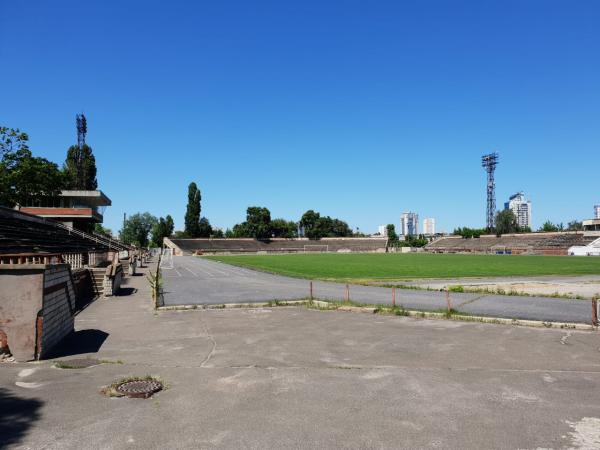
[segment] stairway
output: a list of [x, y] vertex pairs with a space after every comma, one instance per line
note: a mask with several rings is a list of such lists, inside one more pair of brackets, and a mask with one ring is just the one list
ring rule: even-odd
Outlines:
[[104, 292], [103, 285], [104, 275], [106, 271], [106, 267], [101, 267], [99, 268], [90, 268], [88, 269], [90, 273], [92, 279], [94, 291], [97, 296], [103, 296]]

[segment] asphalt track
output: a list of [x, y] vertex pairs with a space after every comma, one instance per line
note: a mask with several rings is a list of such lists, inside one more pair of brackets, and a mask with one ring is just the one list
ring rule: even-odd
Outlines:
[[[173, 269], [163, 268], [164, 288], [164, 305], [214, 304], [256, 302], [272, 300], [289, 300], [309, 297], [309, 280], [275, 275], [233, 266], [192, 256], [173, 257]], [[506, 318], [581, 323], [589, 323], [591, 319], [591, 306], [589, 301], [581, 300], [571, 300], [547, 297], [529, 297], [459, 293], [450, 293], [452, 307], [458, 311], [475, 315]], [[396, 304], [405, 308], [429, 311], [442, 310], [446, 308], [445, 292], [396, 289]], [[376, 304], [392, 304], [392, 290], [388, 288], [369, 286], [349, 285], [350, 300], [358, 302]], [[313, 294], [315, 298], [327, 300], [344, 300], [346, 289], [346, 284], [313, 281]]]

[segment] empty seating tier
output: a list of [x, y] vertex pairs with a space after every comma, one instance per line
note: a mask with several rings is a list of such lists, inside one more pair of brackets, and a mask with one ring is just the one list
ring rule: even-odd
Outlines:
[[9, 209], [0, 207], [0, 254], [26, 254], [35, 253], [44, 254], [89, 252], [98, 251], [105, 251], [109, 248], [101, 243], [70, 232], [69, 230], [50, 220], [41, 218]]
[[427, 245], [426, 250], [431, 252], [446, 253], [500, 253], [523, 254], [567, 255], [570, 247], [576, 245], [585, 245], [590, 242], [590, 238], [581, 233], [575, 232], [557, 233], [536, 233], [503, 235], [498, 237], [494, 235], [485, 235], [478, 238], [464, 238], [456, 236], [443, 237]]
[[258, 240], [241, 238], [237, 239], [174, 239], [166, 240], [166, 245], [175, 248], [176, 254], [192, 254], [199, 253], [206, 254], [229, 253], [256, 253], [260, 252], [275, 253], [334, 252], [385, 252], [387, 242], [386, 238], [324, 238], [319, 240], [297, 239], [284, 239]]

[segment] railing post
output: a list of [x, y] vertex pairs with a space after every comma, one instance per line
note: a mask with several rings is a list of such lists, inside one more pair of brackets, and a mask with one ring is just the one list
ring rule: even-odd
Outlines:
[[311, 279], [310, 284], [310, 288], [309, 286], [310, 294], [310, 300], [313, 300], [313, 282]]
[[392, 289], [392, 307], [395, 308], [396, 304], [396, 289], [394, 286]]
[[598, 314], [597, 297], [593, 295], [592, 300], [592, 325], [597, 326], [598, 324]]
[[448, 313], [450, 313], [452, 309], [450, 297], [449, 293], [449, 289], [447, 288], [446, 287], [445, 294], [447, 305], [447, 309]]
[[345, 291], [345, 300], [347, 304], [350, 301], [349, 286], [350, 285], [346, 284]]

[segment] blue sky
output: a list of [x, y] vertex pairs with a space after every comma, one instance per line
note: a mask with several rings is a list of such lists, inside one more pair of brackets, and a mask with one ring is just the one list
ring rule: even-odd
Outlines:
[[437, 219], [438, 229], [450, 231], [456, 226], [485, 226], [485, 173], [480, 166], [480, 155], [497, 150], [501, 158], [496, 174], [498, 207], [515, 191], [523, 190], [533, 203], [534, 227], [548, 219], [559, 222], [592, 217], [592, 205], [600, 202], [597, 170], [600, 160], [600, 2], [596, 1], [328, 1], [138, 1], [54, 1], [0, 2], [0, 123], [29, 132], [34, 153], [62, 164], [68, 146], [76, 142], [74, 115], [82, 110], [88, 118], [88, 141], [97, 157], [99, 186], [114, 202], [105, 214], [105, 225], [118, 231], [124, 213], [143, 211], [174, 217], [177, 229], [182, 227], [189, 181], [195, 181], [202, 190], [202, 213], [216, 226], [229, 227], [243, 219], [248, 205], [267, 206], [273, 216], [297, 220], [307, 208], [343, 219], [363, 231], [374, 232], [379, 224], [398, 223], [401, 212], [409, 210]]

